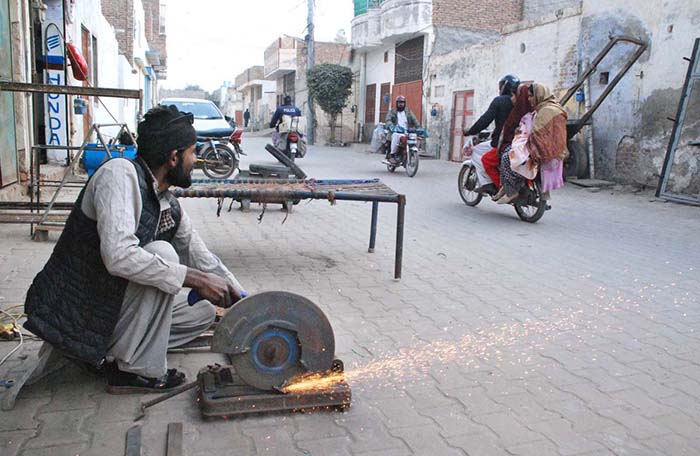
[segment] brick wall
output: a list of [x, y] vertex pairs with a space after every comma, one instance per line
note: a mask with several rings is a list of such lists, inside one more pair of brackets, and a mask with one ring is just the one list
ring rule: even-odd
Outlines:
[[395, 59], [395, 65], [394, 84], [419, 80], [422, 80], [423, 68], [424, 37], [422, 36], [401, 43], [396, 46]]
[[167, 28], [163, 34], [160, 33], [160, 0], [142, 0], [145, 17], [145, 33], [150, 49], [159, 51], [160, 55], [160, 65], [153, 67], [159, 79], [166, 79], [167, 71], [167, 55], [166, 38]]
[[115, 29], [115, 34], [118, 44], [119, 54], [124, 55], [127, 59], [129, 63], [133, 65], [134, 20], [134, 7], [133, 0], [102, 0], [101, 3], [103, 15], [107, 20]]
[[554, 13], [558, 10], [581, 5], [582, 1], [580, 0], [523, 0], [523, 19], [528, 20], [537, 19], [543, 16]]
[[[438, 27], [442, 26], [457, 27], [478, 31], [483, 30], [499, 31], [505, 25], [520, 21], [522, 17], [523, 7], [523, 0], [433, 0], [433, 24]], [[539, 0], [543, 2], [547, 0]]]

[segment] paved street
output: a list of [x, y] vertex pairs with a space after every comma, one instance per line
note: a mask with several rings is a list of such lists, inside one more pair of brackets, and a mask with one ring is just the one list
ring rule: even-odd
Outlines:
[[[259, 222], [261, 207], [253, 204], [251, 212], [223, 211], [217, 219], [215, 200], [184, 200], [184, 205], [210, 248], [219, 255], [249, 291], [286, 290], [305, 295], [327, 312], [336, 336], [336, 355], [344, 361], [354, 400], [349, 411], [270, 415], [223, 421], [202, 421], [192, 391], [151, 408], [143, 422], [144, 455], [165, 455], [167, 423], [184, 422], [184, 454], [289, 455], [534, 455], [700, 455], [700, 273], [699, 208], [653, 201], [652, 194], [606, 190], [594, 192], [569, 185], [553, 195], [552, 208], [537, 225], [520, 222], [511, 206], [498, 206], [485, 199], [476, 209], [463, 205], [457, 191], [458, 164], [424, 159], [415, 179], [400, 172], [389, 174], [378, 156], [355, 149], [312, 147], [300, 164], [312, 178], [379, 178], [407, 198], [403, 280], [392, 279], [396, 214], [395, 205], [380, 205], [376, 253], [367, 253], [371, 204], [351, 202], [302, 201], [289, 216], [270, 205]], [[141, 396], [110, 396], [104, 392], [104, 380], [70, 367], [22, 391], [14, 410], [0, 414], [0, 455], [123, 455], [125, 432], [131, 427]], [[47, 244], [29, 241], [28, 227], [1, 225], [0, 230], [0, 307], [22, 303], [26, 289], [51, 252], [57, 234]], [[199, 368], [224, 358], [218, 354], [197, 353], [169, 355], [169, 364], [194, 376]], [[244, 137], [244, 168], [252, 161], [267, 160], [263, 138]], [[0, 369], [0, 378], [21, 360], [17, 354]], [[21, 353], [32, 355], [39, 344], [27, 341]], [[16, 344], [0, 341], [0, 357]]]

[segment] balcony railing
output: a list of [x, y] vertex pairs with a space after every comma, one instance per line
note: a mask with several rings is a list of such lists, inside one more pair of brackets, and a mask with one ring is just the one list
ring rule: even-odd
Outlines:
[[375, 8], [379, 7], [384, 0], [354, 0], [354, 15], [357, 16], [365, 13], [371, 8]]

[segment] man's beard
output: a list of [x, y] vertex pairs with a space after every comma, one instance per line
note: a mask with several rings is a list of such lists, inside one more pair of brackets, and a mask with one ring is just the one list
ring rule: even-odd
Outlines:
[[170, 184], [182, 188], [187, 188], [191, 186], [192, 182], [191, 169], [188, 173], [184, 167], [184, 160], [180, 159], [177, 164], [175, 168], [171, 168], [168, 172], [166, 176], [167, 179]]
[[405, 106], [397, 106], [397, 110], [400, 112], [404, 111], [405, 110]]

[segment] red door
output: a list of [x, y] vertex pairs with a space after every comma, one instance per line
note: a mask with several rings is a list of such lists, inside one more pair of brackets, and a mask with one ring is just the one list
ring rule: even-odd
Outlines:
[[235, 113], [235, 119], [236, 125], [241, 129], [244, 124], [243, 114], [241, 110], [236, 110]]
[[419, 123], [422, 123], [422, 107], [423, 103], [422, 90], [422, 81], [418, 80], [394, 85], [392, 100], [392, 107], [397, 96], [402, 95], [406, 98], [406, 106], [414, 113], [417, 118]]
[[466, 159], [461, 152], [464, 142], [463, 128], [470, 126], [474, 121], [473, 104], [474, 90], [454, 92], [453, 114], [452, 123], [452, 133], [450, 153], [449, 157], [451, 161], [462, 161]]
[[376, 84], [366, 85], [366, 95], [365, 118], [365, 124], [374, 124], [376, 119]]

